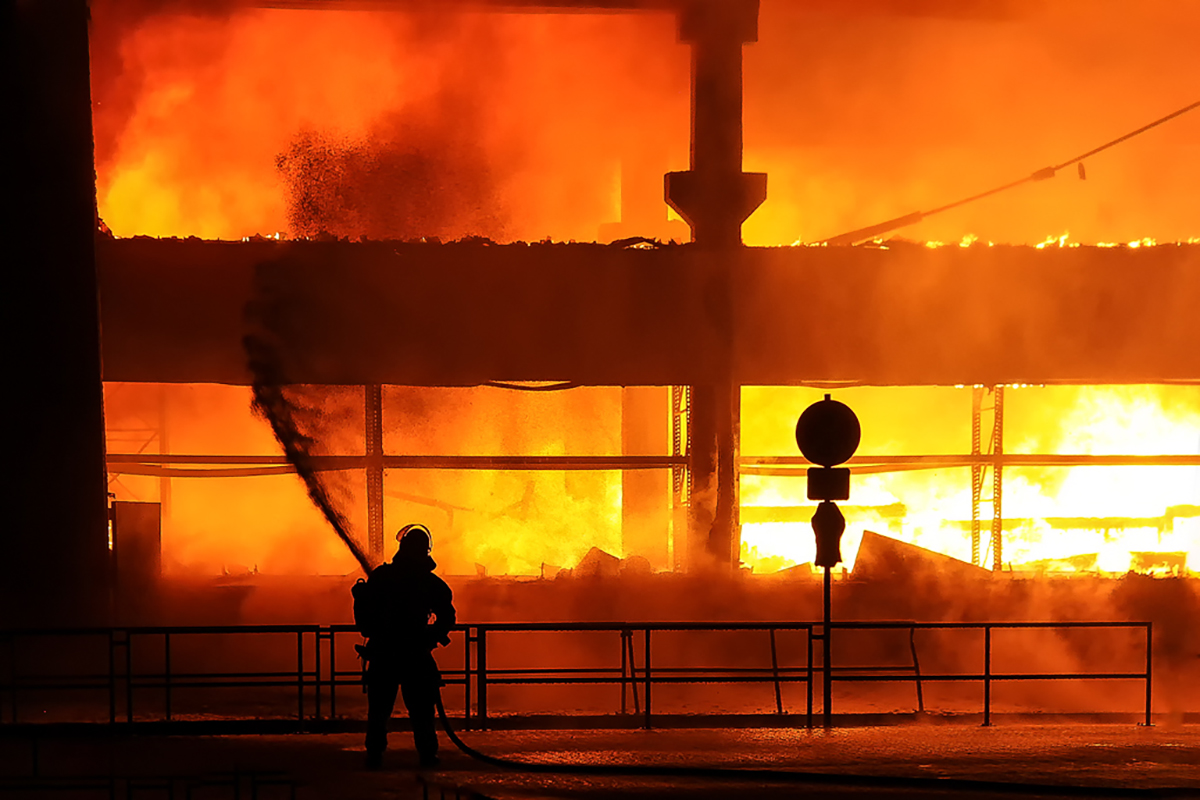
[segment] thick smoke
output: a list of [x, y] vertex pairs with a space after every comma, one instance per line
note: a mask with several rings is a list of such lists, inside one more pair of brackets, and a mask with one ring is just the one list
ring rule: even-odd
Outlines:
[[447, 103], [458, 112], [439, 110], [416, 123], [392, 121], [379, 126], [361, 141], [343, 141], [311, 131], [298, 135], [275, 162], [287, 186], [289, 231], [295, 236], [411, 240], [424, 237], [451, 239], [472, 235], [499, 239], [504, 231], [488, 159], [474, 135], [474, 114], [469, 103]]
[[[281, 152], [328, 167], [360, 172], [368, 181], [415, 169], [418, 182], [460, 181], [422, 137], [432, 112], [440, 133], [467, 163], [484, 152], [505, 214], [504, 237], [592, 240], [600, 226], [639, 206], [663, 217], [661, 174], [688, 166], [689, 53], [670, 14], [411, 14], [228, 8], [221, 4], [106, 0], [93, 4], [93, 81], [99, 211], [117, 236], [144, 234], [232, 238], [287, 230], [289, 187], [274, 165]], [[1114, 0], [861, 2], [763, 0], [758, 41], [745, 47], [745, 168], [770, 174], [769, 200], [747, 220], [743, 237], [754, 246], [811, 241], [967, 196], [1073, 156], [1195, 100], [1194, 50], [1197, 4], [1158, 0], [1126, 4]], [[1194, 112], [1087, 161], [1085, 181], [1070, 172], [934, 217], [902, 232], [913, 239], [955, 241], [972, 232], [984, 242], [1035, 243], [1069, 230], [1072, 241], [1178, 240], [1197, 235], [1191, 188], [1199, 180], [1192, 152], [1200, 117]], [[362, 202], [349, 198], [322, 205], [347, 227]], [[369, 221], [383, 231], [408, 229], [402, 217]]]

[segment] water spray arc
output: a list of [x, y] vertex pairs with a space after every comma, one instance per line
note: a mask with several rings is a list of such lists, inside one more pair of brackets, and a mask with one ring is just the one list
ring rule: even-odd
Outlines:
[[314, 465], [311, 450], [314, 440], [302, 432], [297, 424], [295, 404], [286, 396], [286, 383], [282, 378], [277, 356], [273, 348], [261, 337], [249, 336], [244, 339], [249, 367], [255, 379], [252, 386], [254, 411], [269, 423], [289, 462], [293, 465], [304, 484], [309, 497], [357, 562], [364, 574], [369, 574], [373, 567], [370, 559], [353, 537], [346, 518], [335, 506]]

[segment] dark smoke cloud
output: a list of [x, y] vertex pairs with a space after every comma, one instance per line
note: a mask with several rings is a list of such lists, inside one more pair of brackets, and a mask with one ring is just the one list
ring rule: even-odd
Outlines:
[[476, 124], [466, 103], [456, 103], [462, 113], [435, 113], [414, 123], [393, 122], [380, 126], [364, 141], [339, 141], [312, 130], [298, 135], [275, 162], [287, 186], [289, 227], [294, 236], [409, 240], [427, 236], [449, 239], [472, 235], [500, 238], [504, 231], [490, 161], [471, 131]]

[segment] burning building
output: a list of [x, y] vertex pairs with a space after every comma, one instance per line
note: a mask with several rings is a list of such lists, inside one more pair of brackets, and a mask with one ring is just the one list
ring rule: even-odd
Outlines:
[[682, 1], [360, 5], [336, 2], [161, 5], [93, 2], [90, 53], [85, 3], [63, 18], [19, 13], [28, 44], [15, 52], [20, 106], [12, 239], [27, 264], [15, 295], [41, 320], [20, 355], [30, 389], [20, 450], [36, 453], [28, 511], [14, 530], [16, 573], [57, 562], [63, 587], [100, 593], [109, 543], [103, 494], [162, 504], [162, 568], [175, 575], [272, 572], [347, 574], [356, 567], [310, 502], [267, 425], [248, 411], [256, 372], [245, 341], [269, 341], [273, 370], [303, 409], [309, 462], [373, 559], [388, 555], [389, 531], [415, 517], [429, 520], [450, 573], [552, 577], [599, 548], [632, 569], [767, 573], [811, 560], [802, 467], [789, 431], [808, 399], [832, 390], [860, 411], [866, 438], [856, 460], [848, 561], [868, 529], [997, 572], [1186, 573], [1200, 568], [1200, 257], [1191, 187], [1199, 183], [1194, 114], [1043, 182], [854, 246], [821, 246], [831, 235], [970, 193], [1123, 132], [1191, 100], [1185, 31], [1195, 12], [1166, 3], [1131, 9], [1064, 4], [871, 2], [852, 12], [835, 3]]

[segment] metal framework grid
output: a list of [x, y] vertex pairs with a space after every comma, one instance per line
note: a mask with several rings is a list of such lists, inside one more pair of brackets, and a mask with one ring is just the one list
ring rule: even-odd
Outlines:
[[[691, 424], [693, 386], [671, 386], [671, 454], [659, 456], [478, 456], [388, 455], [384, 452], [382, 386], [363, 386], [365, 455], [313, 456], [312, 463], [317, 470], [364, 470], [367, 490], [368, 543], [373, 560], [384, 560], [384, 469], [582, 470], [670, 469], [672, 478], [672, 525], [675, 531], [686, 530], [686, 519], [676, 512], [688, 510], [692, 501], [694, 475], [690, 465], [694, 450]], [[853, 456], [847, 464], [856, 475], [944, 467], [969, 467], [971, 471], [971, 563], [1000, 572], [1003, 567], [1003, 472], [1005, 466], [1080, 466], [1084, 465], [1175, 466], [1200, 466], [1200, 455], [1118, 456], [1006, 454], [1003, 447], [1005, 391], [1004, 385], [972, 388], [971, 451], [970, 455]], [[285, 456], [195, 456], [138, 452], [107, 455], [110, 474], [123, 473], [157, 476], [168, 493], [172, 477], [244, 477], [293, 473]], [[802, 456], [760, 457], [738, 457], [739, 474], [800, 477], [809, 463]], [[685, 570], [684, 549], [676, 544], [673, 557], [675, 570]], [[983, 546], [983, 522], [990, 522], [990, 560]], [[982, 496], [991, 470], [992, 498]], [[991, 434], [985, 447], [982, 432], [990, 420]], [[983, 505], [991, 505], [991, 520], [984, 520]], [[990, 405], [984, 403], [988, 394], [993, 397]]]

